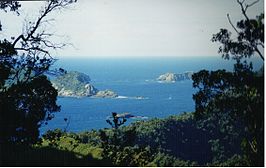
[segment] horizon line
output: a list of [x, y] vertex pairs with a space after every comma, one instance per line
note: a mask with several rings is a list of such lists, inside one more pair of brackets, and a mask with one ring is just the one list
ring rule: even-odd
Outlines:
[[85, 57], [85, 59], [94, 58], [119, 58], [123, 59], [132, 58], [148, 58], [152, 59], [161, 58], [193, 58], [198, 57], [196, 58], [212, 57], [218, 57], [222, 58], [222, 56], [220, 55], [200, 55], [202, 56], [197, 55], [185, 56], [162, 56], [164, 55], [160, 56], [87, 56], [83, 55], [77, 56], [63, 55], [65, 56], [60, 55], [62, 56], [55, 56], [56, 59], [74, 58], [80, 58], [84, 59]]

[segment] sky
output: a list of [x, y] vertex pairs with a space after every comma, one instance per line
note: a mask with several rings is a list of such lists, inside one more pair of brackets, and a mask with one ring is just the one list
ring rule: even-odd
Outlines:
[[[48, 17], [56, 20], [46, 27], [46, 30], [54, 33], [55, 35], [52, 40], [65, 42], [73, 44], [61, 50], [57, 50], [55, 54], [59, 57], [142, 57], [167, 56], [210, 56], [217, 55], [218, 45], [210, 40], [213, 34], [219, 32], [220, 28], [227, 28], [232, 30], [225, 14], [229, 13], [233, 23], [235, 23], [243, 17], [241, 13], [239, 4], [233, 0], [79, 0], [73, 5], [69, 9], [52, 14]], [[27, 1], [22, 3], [21, 15], [19, 17], [14, 14], [1, 12], [1, 20], [3, 23], [3, 31], [0, 36], [16, 36], [20, 34], [25, 20], [35, 19], [39, 13], [38, 11], [44, 2], [36, 1], [35, 2]], [[264, 11], [264, 0], [260, 1], [248, 10], [248, 14], [251, 18]], [[254, 1], [246, 0], [249, 3]]]

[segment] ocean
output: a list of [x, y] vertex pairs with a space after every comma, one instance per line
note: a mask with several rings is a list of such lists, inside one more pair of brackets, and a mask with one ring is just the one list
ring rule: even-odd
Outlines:
[[[196, 91], [192, 86], [192, 80], [188, 80], [172, 83], [160, 83], [155, 79], [160, 75], [169, 72], [178, 73], [182, 73], [186, 71], [192, 71], [196, 72], [203, 69], [211, 70], [224, 69], [231, 71], [233, 68], [234, 61], [223, 60], [220, 56], [206, 57], [199, 57], [149, 57], [115, 58], [64, 58], [60, 59], [55, 63], [54, 68], [63, 68], [68, 71], [78, 71], [86, 74], [90, 76], [92, 84], [99, 90], [109, 89], [115, 91], [120, 96], [117, 98], [92, 98], [88, 97], [80, 98], [75, 98], [59, 97], [57, 102], [61, 107], [61, 111], [55, 114], [55, 118], [48, 122], [48, 125], [43, 125], [40, 129], [41, 134], [50, 129], [60, 128], [72, 132], [80, 132], [95, 129], [110, 128], [110, 125], [106, 122], [106, 118], [113, 112], [121, 113], [128, 112], [133, 115], [140, 116], [145, 116], [146, 120], [154, 118], [164, 118], [171, 115], [176, 115], [185, 112], [193, 112], [195, 105], [192, 96]], [[262, 66], [262, 61], [258, 59], [252, 59], [254, 69], [257, 70]], [[127, 125], [137, 120], [129, 119], [126, 123]], [[143, 99], [136, 99], [137, 95], [145, 98]], [[68, 119], [66, 123], [64, 117]]]

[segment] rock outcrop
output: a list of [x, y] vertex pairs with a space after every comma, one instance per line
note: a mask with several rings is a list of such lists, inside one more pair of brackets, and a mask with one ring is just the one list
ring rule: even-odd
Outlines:
[[114, 98], [118, 97], [118, 94], [113, 91], [109, 90], [105, 90], [103, 91], [99, 91], [95, 94], [97, 95], [94, 95], [94, 97], [107, 98]]
[[58, 90], [58, 96], [67, 97], [92, 97], [90, 96], [101, 98], [113, 98], [118, 97], [118, 94], [110, 90], [108, 90], [100, 91], [93, 86], [90, 82], [91, 80], [89, 76], [83, 73], [82, 73], [75, 71], [71, 71], [63, 75], [59, 76], [55, 79], [51, 81], [53, 85], [54, 88]]
[[192, 78], [193, 72], [191, 71], [186, 71], [188, 72], [180, 73], [166, 73], [162, 75], [160, 75], [157, 79], [157, 81], [164, 82], [173, 82], [185, 80], [188, 80]]

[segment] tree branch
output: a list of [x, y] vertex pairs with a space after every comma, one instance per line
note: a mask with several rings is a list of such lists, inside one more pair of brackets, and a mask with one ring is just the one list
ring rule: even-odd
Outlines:
[[42, 22], [47, 22], [47, 20], [45, 21], [43, 21], [43, 18], [45, 18], [47, 14], [51, 12], [56, 9], [65, 8], [71, 3], [77, 1], [67, 0], [60, 0], [58, 1], [50, 0], [47, 6], [44, 10], [42, 14], [37, 20], [36, 24], [32, 27], [29, 27], [33, 29], [28, 32], [26, 37], [22, 34], [17, 37], [14, 41], [12, 45], [14, 47], [18, 41], [22, 39], [22, 40], [26, 42], [27, 41], [30, 39], [39, 27]]
[[242, 13], [248, 22], [249, 20], [249, 19], [246, 13], [247, 9], [255, 4], [259, 2], [259, 0], [257, 0], [250, 4], [247, 4], [244, 8], [244, 4], [245, 0], [243, 0], [241, 3], [240, 0], [237, 0], [237, 1], [241, 8]]
[[15, 50], [20, 50], [27, 51], [36, 50], [44, 53], [50, 55], [48, 51], [45, 50], [38, 47], [32, 47], [30, 48], [15, 48]]
[[257, 47], [254, 48], [257, 53], [258, 53], [260, 57], [264, 62], [264, 57]]
[[260, 43], [257, 44], [259, 45], [263, 48], [264, 48], [264, 44], [260, 42]]
[[231, 21], [229, 14], [227, 14], [227, 17], [230, 24], [237, 33], [239, 34], [238, 30], [236, 28]]
[[252, 4], [247, 4], [245, 10], [245, 11], [250, 7], [259, 2], [261, 0], [257, 0], [251, 3]]
[[28, 33], [27, 37], [26, 37], [22, 34], [18, 36], [16, 40], [13, 42], [12, 46], [14, 47], [19, 40], [22, 39], [24, 41], [28, 41], [31, 36], [32, 38], [32, 36], [35, 32], [39, 26], [42, 20], [51, 10], [52, 9], [50, 9], [53, 2], [54, 1], [50, 1], [48, 5], [41, 16], [38, 19], [35, 25], [34, 25], [32, 30]]

